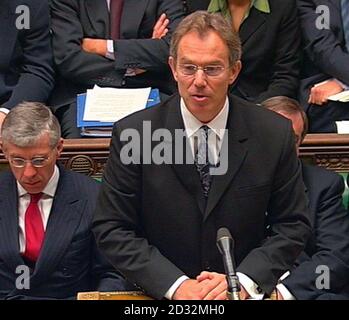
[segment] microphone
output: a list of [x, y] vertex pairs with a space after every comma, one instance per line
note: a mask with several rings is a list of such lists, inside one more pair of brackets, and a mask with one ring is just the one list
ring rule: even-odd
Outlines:
[[238, 278], [235, 272], [234, 254], [234, 241], [228, 229], [223, 227], [218, 230], [217, 235], [217, 246], [219, 250], [223, 257], [224, 268], [225, 270], [227, 282], [228, 283], [227, 294], [228, 300], [240, 300], [239, 294], [240, 290], [240, 286]]

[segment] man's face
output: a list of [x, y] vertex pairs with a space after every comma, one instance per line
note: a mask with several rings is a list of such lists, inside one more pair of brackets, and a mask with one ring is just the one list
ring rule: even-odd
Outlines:
[[302, 117], [300, 113], [292, 114], [285, 113], [283, 112], [278, 112], [282, 115], [292, 121], [293, 130], [295, 134], [296, 139], [295, 144], [296, 142], [296, 147], [297, 155], [299, 155], [299, 147], [302, 141], [302, 135], [304, 127], [304, 123]]
[[[63, 139], [60, 140], [57, 146], [52, 149], [49, 144], [49, 137], [48, 133], [37, 140], [37, 141], [33, 146], [25, 147], [20, 147], [8, 142], [4, 143], [2, 147], [7, 159], [8, 159], [11, 170], [19, 183], [29, 193], [35, 194], [43, 191], [53, 174], [56, 161], [60, 154], [63, 148]], [[17, 168], [11, 160], [17, 158], [21, 158], [25, 160], [31, 160], [37, 158], [45, 158], [44, 166], [39, 168], [35, 167], [30, 161], [26, 161], [23, 168]]]
[[[227, 94], [229, 85], [232, 84], [237, 77], [241, 68], [240, 61], [236, 62], [234, 66], [229, 66], [229, 52], [227, 46], [216, 32], [210, 30], [204, 37], [200, 37], [197, 32], [192, 32], [188, 33], [182, 37], [178, 45], [177, 56], [176, 60], [172, 57], [169, 58], [169, 63], [175, 79], [178, 83], [179, 92], [190, 112], [198, 119], [204, 123], [211, 121], [220, 111], [223, 107]], [[221, 71], [219, 75], [213, 76], [208, 75], [201, 69], [197, 70], [193, 75], [186, 75], [184, 69], [189, 65], [193, 65], [201, 68], [209, 66], [216, 66], [221, 67]]]

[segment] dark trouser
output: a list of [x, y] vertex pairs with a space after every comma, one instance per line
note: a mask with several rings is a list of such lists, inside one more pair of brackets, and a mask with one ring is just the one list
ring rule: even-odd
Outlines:
[[79, 127], [78, 129], [77, 126], [77, 111], [76, 102], [74, 102], [70, 104], [65, 106], [60, 107], [55, 111], [55, 115], [58, 119], [61, 125], [62, 137], [68, 139], [73, 139], [82, 138]]
[[307, 111], [307, 114], [309, 122], [309, 133], [337, 133], [336, 121], [345, 120], [349, 120], [349, 102], [344, 103], [340, 102], [330, 101], [328, 103], [321, 106], [314, 105], [310, 105]]

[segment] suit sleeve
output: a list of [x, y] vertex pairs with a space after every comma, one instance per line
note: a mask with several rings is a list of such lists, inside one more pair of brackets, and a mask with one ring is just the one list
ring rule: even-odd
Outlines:
[[[328, 77], [333, 77], [341, 81], [346, 84], [349, 84], [349, 54], [345, 51], [343, 46], [340, 41], [336, 36], [331, 28], [333, 22], [330, 19], [330, 24], [329, 28], [321, 29], [317, 27], [317, 22], [321, 19], [320, 14], [316, 14], [316, 4], [311, 0], [297, 0], [298, 4], [298, 8], [304, 42], [304, 48], [306, 53], [310, 59], [323, 73], [328, 75]], [[341, 20], [336, 23], [341, 27]], [[334, 17], [331, 13], [330, 18]]]
[[99, 84], [97, 79], [103, 77], [103, 75], [114, 71], [114, 63], [106, 58], [95, 54], [88, 53], [83, 50], [81, 45], [84, 34], [80, 19], [78, 2], [75, 0], [51, 0], [51, 18], [52, 40], [55, 63], [59, 72], [63, 77], [80, 84], [88, 86], [90, 85]]
[[247, 275], [259, 285], [263, 292], [270, 294], [274, 288], [281, 275], [292, 267], [297, 257], [303, 250], [307, 239], [310, 234], [310, 225], [307, 206], [301, 172], [301, 167], [295, 152], [294, 136], [289, 122], [288, 127], [280, 132], [282, 141], [281, 152], [278, 163], [275, 168], [272, 188], [267, 211], [267, 237], [260, 247], [256, 248], [250, 252], [237, 268], [238, 271]]
[[[81, 24], [79, 12], [80, 9], [76, 0], [51, 0], [51, 7], [53, 38], [53, 45], [55, 61], [62, 76], [83, 85], [103, 84], [105, 74], [112, 78], [118, 73], [117, 77], [124, 74], [127, 68], [140, 68], [149, 71], [153, 71], [162, 72], [167, 65], [170, 36], [183, 14], [183, 7], [179, 0], [174, 1], [168, 0], [159, 1], [157, 15], [154, 19], [154, 24], [149, 29], [146, 39], [122, 39], [114, 42], [114, 46], [115, 62], [98, 55], [85, 52], [81, 47], [82, 39], [86, 36]], [[157, 19], [162, 13], [166, 13], [170, 21], [169, 28], [169, 32], [165, 38], [161, 39], [151, 39], [153, 28]]]
[[157, 16], [155, 22], [162, 13], [166, 13], [167, 17], [170, 21], [168, 28], [169, 30], [168, 34], [163, 39], [151, 39], [152, 34], [149, 33], [148, 39], [121, 39], [114, 42], [115, 53], [116, 55], [115, 64], [117, 69], [124, 69], [130, 67], [134, 67], [147, 70], [147, 71], [162, 72], [163, 68], [167, 69], [168, 67], [169, 46], [172, 33], [180, 21], [183, 15], [183, 8], [182, 1], [176, 0], [164, 0], [160, 1], [159, 0]]
[[[317, 202], [314, 231], [316, 242], [316, 253], [307, 260], [300, 264], [297, 268], [292, 271], [290, 276], [283, 281], [283, 283], [297, 299], [314, 300], [323, 294], [334, 293], [339, 293], [343, 288], [349, 284], [349, 217], [342, 203], [342, 195], [344, 188], [343, 180], [340, 176], [334, 175], [332, 179], [328, 180], [326, 188], [321, 193]], [[324, 284], [322, 280], [324, 266], [330, 268], [329, 281], [330, 287], [326, 289], [317, 288], [316, 283]], [[321, 179], [321, 175], [317, 178]]]
[[20, 76], [17, 84], [14, 88], [11, 97], [3, 106], [10, 109], [22, 101], [33, 101], [46, 102], [54, 85], [53, 70], [53, 60], [50, 40], [49, 25], [49, 13], [47, 1], [33, 1], [38, 4], [30, 6], [30, 29], [19, 30], [19, 37], [18, 41], [22, 51], [22, 62], [20, 66]]
[[275, 47], [275, 52], [273, 68], [271, 73], [272, 75], [269, 86], [266, 91], [261, 93], [256, 99], [257, 102], [261, 102], [271, 97], [282, 95], [295, 98], [297, 94], [299, 82], [300, 62], [300, 32], [299, 23], [297, 15], [297, 8], [294, 1], [288, 1], [288, 5], [284, 7], [283, 16], [281, 20], [279, 28], [274, 32], [277, 32]]
[[96, 209], [93, 227], [98, 246], [109, 261], [125, 276], [127, 280], [144, 290], [149, 295], [161, 300], [174, 282], [184, 273], [162, 255], [157, 248], [149, 243], [142, 229], [142, 222], [140, 218], [142, 209], [142, 169], [140, 164], [123, 164], [122, 155], [126, 143], [121, 141], [118, 127], [114, 126], [110, 155], [104, 173], [103, 182]]

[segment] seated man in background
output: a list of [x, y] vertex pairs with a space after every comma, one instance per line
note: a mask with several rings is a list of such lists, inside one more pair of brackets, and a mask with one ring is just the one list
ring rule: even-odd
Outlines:
[[305, 54], [302, 69], [303, 73], [301, 83], [300, 102], [307, 114], [309, 121], [309, 133], [322, 133], [337, 132], [336, 121], [343, 120], [349, 120], [349, 102], [330, 101], [328, 98], [332, 95], [339, 93], [349, 88], [349, 0], [340, 0], [336, 1], [326, 0], [298, 0], [298, 8], [303, 37]]
[[198, 8], [212, 12], [218, 12], [224, 15], [232, 24], [232, 31], [238, 32], [242, 45], [242, 69], [237, 80], [231, 88], [232, 93], [253, 102], [261, 102], [270, 97], [281, 95], [297, 98], [299, 79], [300, 35], [297, 14], [296, 0], [201, 0], [199, 6], [198, 1], [189, 1], [188, 6], [189, 11]]
[[106, 87], [133, 88], [140, 88], [149, 87], [158, 88], [163, 94], [170, 95], [175, 91], [176, 87], [167, 64], [170, 38], [173, 31], [183, 15], [183, 5], [181, 0], [141, 0], [137, 1], [123, 0], [51, 0], [52, 37], [55, 62], [59, 76], [50, 104], [61, 122], [63, 137], [74, 138], [80, 137], [80, 133], [76, 126], [76, 95], [84, 92], [95, 85]]
[[0, 299], [62, 299], [75, 298], [79, 291], [97, 290], [101, 291], [124, 290], [124, 281], [104, 259], [97, 250], [94, 238], [91, 230], [92, 216], [98, 191], [99, 184], [89, 177], [65, 170], [55, 164], [63, 148], [63, 139], [61, 139], [59, 123], [48, 108], [42, 104], [26, 102], [14, 107], [5, 118], [2, 128], [2, 149], [8, 161], [11, 171], [0, 174]]
[[46, 102], [53, 87], [54, 81], [53, 77], [52, 54], [49, 32], [49, 11], [47, 1], [37, 0], [0, 0], [0, 41], [1, 45], [0, 60], [0, 126], [8, 111], [17, 104], [23, 101], [35, 101]]
[[[344, 189], [344, 183], [342, 177], [336, 173], [317, 166], [302, 164], [303, 181], [306, 187], [306, 194], [308, 198], [313, 232], [307, 243], [306, 247], [298, 259], [295, 266], [290, 275], [282, 281], [284, 288], [281, 293], [285, 299], [295, 298], [300, 299], [349, 299], [349, 216], [342, 203], [342, 196]], [[297, 152], [307, 132], [307, 119], [303, 110], [297, 101], [286, 97], [274, 97], [262, 102], [263, 106], [278, 113], [291, 120], [296, 137], [296, 144]]]

